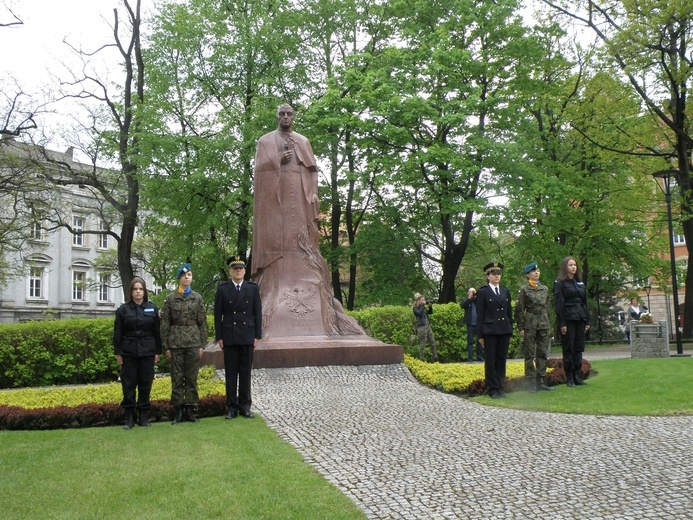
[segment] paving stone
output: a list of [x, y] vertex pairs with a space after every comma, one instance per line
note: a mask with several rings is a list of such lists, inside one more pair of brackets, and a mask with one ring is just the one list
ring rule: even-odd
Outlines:
[[253, 406], [270, 427], [300, 452], [306, 461], [350, 498], [370, 519], [534, 519], [560, 519], [691, 518], [693, 511], [693, 417], [613, 417], [539, 413], [488, 407], [419, 385], [404, 365], [273, 368], [253, 370]]

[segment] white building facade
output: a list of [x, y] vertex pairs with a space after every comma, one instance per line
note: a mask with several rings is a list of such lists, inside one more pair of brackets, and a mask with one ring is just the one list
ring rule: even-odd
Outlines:
[[[32, 320], [61, 319], [80, 317], [112, 317], [124, 298], [120, 281], [111, 264], [110, 270], [99, 266], [98, 257], [112, 250], [111, 257], [115, 259], [116, 239], [110, 234], [94, 234], [93, 231], [108, 231], [115, 222], [105, 220], [104, 206], [87, 187], [74, 186], [48, 187], [45, 194], [37, 191], [36, 198], [49, 203], [50, 210], [43, 215], [27, 208], [26, 234], [19, 251], [4, 251], [5, 261], [12, 267], [13, 275], [4, 286], [0, 285], [0, 323], [12, 323]], [[70, 150], [64, 153], [50, 152], [52, 157], [79, 167], [72, 159], [72, 154]], [[136, 274], [143, 277], [151, 291], [151, 277], [141, 272]], [[56, 226], [57, 216], [72, 228]], [[1, 211], [15, 211], [17, 209], [5, 207]], [[27, 201], [35, 194], [25, 194]]]

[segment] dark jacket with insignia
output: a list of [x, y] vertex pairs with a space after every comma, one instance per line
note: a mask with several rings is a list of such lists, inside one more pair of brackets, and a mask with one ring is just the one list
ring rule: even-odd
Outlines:
[[485, 336], [502, 335], [512, 335], [513, 331], [513, 321], [510, 291], [504, 286], [499, 287], [500, 295], [496, 295], [491, 286], [485, 286], [478, 289], [476, 302], [477, 316], [476, 332], [479, 339], [483, 339]]
[[133, 301], [122, 304], [117, 310], [115, 316], [113, 342], [115, 354], [136, 357], [153, 356], [162, 352], [162, 344], [160, 334], [160, 319], [157, 306], [148, 301], [138, 305]]
[[587, 303], [586, 289], [583, 282], [579, 282], [574, 279], [568, 279], [564, 280], [555, 280], [553, 288], [555, 309], [558, 328], [565, 326], [567, 321], [583, 321], [588, 325], [590, 321], [589, 309]]
[[252, 345], [255, 339], [262, 339], [262, 307], [258, 285], [250, 281], [243, 281], [240, 293], [236, 290], [234, 282], [230, 281], [220, 285], [217, 289], [214, 308], [215, 338], [218, 342], [222, 338], [224, 345]]

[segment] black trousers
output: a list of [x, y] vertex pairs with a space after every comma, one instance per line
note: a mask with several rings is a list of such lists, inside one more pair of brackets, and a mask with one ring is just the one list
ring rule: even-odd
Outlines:
[[223, 352], [224, 356], [224, 363], [226, 382], [226, 388], [227, 404], [230, 409], [234, 411], [249, 411], [252, 403], [251, 396], [251, 373], [254, 349], [253, 345], [230, 345], [224, 344]]
[[583, 353], [585, 349], [586, 333], [585, 328], [587, 322], [580, 320], [567, 320], [566, 325], [567, 330], [566, 334], [561, 334], [561, 341], [563, 357], [563, 364], [565, 372], [573, 372], [581, 369]]
[[154, 356], [137, 357], [131, 356], [122, 356], [123, 362], [120, 373], [123, 395], [123, 399], [120, 404], [124, 408], [134, 408], [135, 406], [140, 410], [148, 410], [150, 407], [150, 395], [154, 377]]
[[511, 335], [487, 335], [483, 337], [484, 342], [485, 380], [487, 393], [490, 395], [497, 394], [503, 391], [506, 375], [506, 363]]

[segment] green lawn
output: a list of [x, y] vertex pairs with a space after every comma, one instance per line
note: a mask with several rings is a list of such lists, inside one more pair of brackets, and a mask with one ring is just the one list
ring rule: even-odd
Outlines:
[[555, 386], [556, 391], [531, 394], [525, 391], [509, 393], [507, 399], [492, 400], [487, 396], [480, 396], [472, 399], [480, 403], [512, 408], [553, 412], [602, 415], [639, 415], [646, 416], [693, 415], [693, 357], [672, 357], [670, 358], [597, 360], [591, 362], [593, 370], [598, 374], [588, 379], [588, 385], [574, 388], [569, 388], [564, 385]]
[[212, 518], [257, 519], [362, 519], [366, 516], [346, 497], [302, 460], [299, 454], [258, 418], [253, 420], [213, 418], [204, 419], [198, 424], [187, 423], [174, 427], [167, 423], [126, 431], [121, 427], [42, 431], [0, 431], [0, 516], [4, 519], [119, 519], [126, 518], [159, 519], [208, 519]]

